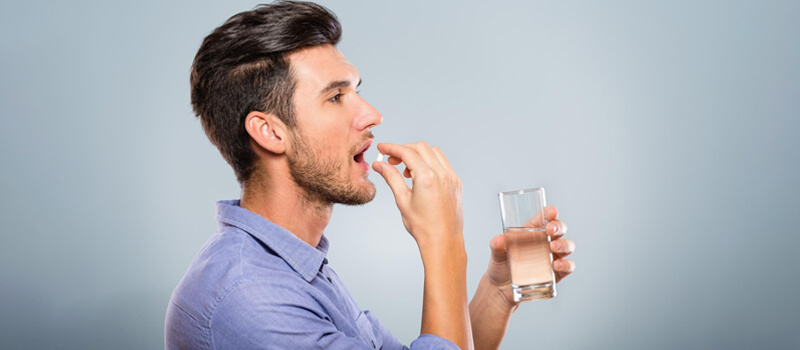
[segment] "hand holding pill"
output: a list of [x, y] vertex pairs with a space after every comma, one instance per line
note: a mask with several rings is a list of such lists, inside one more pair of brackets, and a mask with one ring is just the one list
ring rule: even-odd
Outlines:
[[[430, 146], [424, 142], [402, 144], [380, 143], [377, 147], [381, 154], [372, 166], [374, 170], [380, 173], [392, 190], [406, 229], [416, 239], [422, 251], [428, 246], [446, 242], [463, 244], [462, 228], [463, 224], [463, 212], [461, 203], [462, 183], [439, 148]], [[389, 164], [397, 165], [403, 163], [406, 167], [403, 174], [412, 179], [412, 188], [408, 186], [397, 169]], [[387, 163], [382, 160], [383, 155], [388, 155]]]

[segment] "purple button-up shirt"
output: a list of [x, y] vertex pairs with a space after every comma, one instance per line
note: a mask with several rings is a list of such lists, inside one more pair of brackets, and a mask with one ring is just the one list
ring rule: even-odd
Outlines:
[[[201, 249], [173, 293], [167, 311], [165, 326], [165, 345], [168, 349], [407, 349], [368, 311], [362, 311], [328, 263], [326, 257], [328, 242], [324, 235], [315, 249], [287, 230], [252, 212], [239, 206], [239, 200], [217, 202], [218, 230]], [[411, 349], [459, 349], [451, 341], [425, 333], [411, 343]]]

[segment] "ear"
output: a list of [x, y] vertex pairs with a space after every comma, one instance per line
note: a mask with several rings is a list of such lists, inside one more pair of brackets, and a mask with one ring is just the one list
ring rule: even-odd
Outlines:
[[273, 114], [268, 114], [257, 111], [252, 111], [246, 116], [245, 123], [246, 130], [252, 139], [263, 148], [275, 154], [283, 154], [286, 150], [286, 145], [288, 141], [288, 128], [278, 117]]

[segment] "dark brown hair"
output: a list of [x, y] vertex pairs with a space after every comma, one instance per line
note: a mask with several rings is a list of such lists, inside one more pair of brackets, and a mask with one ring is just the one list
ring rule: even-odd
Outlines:
[[324, 7], [310, 2], [280, 1], [270, 4], [260, 5], [252, 10], [235, 14], [205, 38], [195, 57], [191, 71], [191, 101], [195, 113], [200, 119], [207, 135], [233, 169], [239, 183], [244, 184], [254, 172], [256, 156], [250, 144], [250, 138], [244, 126], [244, 119], [252, 110], [275, 114], [290, 128], [295, 126], [292, 98], [295, 82], [286, 56], [289, 52], [306, 47], [327, 44], [336, 45], [341, 38], [341, 26], [334, 14]]

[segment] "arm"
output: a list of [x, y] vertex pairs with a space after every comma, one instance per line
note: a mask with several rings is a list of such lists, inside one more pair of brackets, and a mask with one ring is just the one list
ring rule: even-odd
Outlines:
[[[466, 266], [467, 260], [462, 232], [463, 222], [463, 213], [461, 205], [461, 183], [441, 151], [424, 143], [399, 145], [383, 143], [377, 146], [381, 153], [389, 155], [388, 163], [380, 162], [373, 163], [373, 169], [382, 175], [392, 190], [406, 229], [417, 242], [425, 270], [421, 333], [434, 335], [447, 339], [463, 349], [472, 349], [472, 339], [466, 290]], [[404, 163], [406, 167], [405, 176], [412, 178], [413, 189], [408, 187], [397, 169], [389, 165]]]
[[471, 349], [470, 341], [471, 337], [469, 323], [468, 299], [466, 291], [466, 265], [467, 259], [462, 242], [436, 247], [429, 245], [424, 248], [420, 247], [425, 272], [424, 284], [421, 334], [433, 334], [449, 340], [456, 344], [463, 349]]
[[[519, 306], [519, 302], [514, 302], [511, 287], [511, 281], [507, 263], [504, 236], [498, 235], [490, 241], [491, 257], [487, 271], [482, 277], [475, 294], [469, 305], [471, 323], [476, 349], [498, 349], [507, 329], [511, 315]], [[553, 253], [556, 282], [560, 281], [576, 269], [574, 262], [564, 258], [573, 252], [575, 246], [573, 240], [560, 238], [567, 232], [567, 227], [564, 222], [557, 220], [557, 211], [555, 207], [550, 206], [545, 209], [548, 223], [547, 232], [551, 237], [551, 249]]]
[[[391, 350], [409, 350], [397, 341], [369, 311], [358, 314], [355, 324], [344, 323], [334, 324], [336, 316], [328, 312], [336, 307], [327, 298], [308, 286], [306, 282], [293, 275], [278, 275], [268, 278], [244, 279], [223, 296], [216, 308], [211, 309], [212, 315], [209, 327], [210, 337], [201, 339], [190, 339], [190, 343], [173, 342], [166, 348], [195, 348], [209, 346], [214, 349], [293, 349], [370, 350], [378, 349]], [[455, 349], [455, 344], [441, 338], [425, 335], [413, 340], [410, 349]]]
[[210, 336], [208, 340], [211, 349], [356, 349], [363, 350], [372, 349], [352, 334], [348, 336], [333, 323], [325, 308], [309, 292], [304, 281], [294, 281], [293, 276], [284, 278], [279, 275], [270, 280], [261, 279], [245, 280], [235, 286], [228, 294], [223, 297], [213, 311], [209, 326]]
[[508, 327], [512, 313], [518, 308], [519, 303], [514, 303], [512, 299], [507, 298], [500, 289], [496, 287], [489, 282], [488, 276], [484, 274], [472, 299], [469, 305], [471, 324], [474, 336], [475, 349], [499, 349], [500, 345]]

